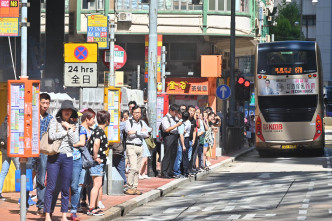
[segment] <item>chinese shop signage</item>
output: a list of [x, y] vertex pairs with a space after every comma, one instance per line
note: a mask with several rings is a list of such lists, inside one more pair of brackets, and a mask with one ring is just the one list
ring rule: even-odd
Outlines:
[[208, 95], [208, 82], [207, 78], [166, 78], [166, 93], [169, 94], [181, 94], [200, 95]]

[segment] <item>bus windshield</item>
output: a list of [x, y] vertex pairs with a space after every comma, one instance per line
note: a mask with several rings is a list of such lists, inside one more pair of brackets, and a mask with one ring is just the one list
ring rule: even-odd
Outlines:
[[314, 50], [291, 50], [283, 49], [285, 50], [264, 49], [260, 49], [258, 53], [258, 74], [271, 75], [290, 75], [307, 74], [317, 72], [316, 57]]

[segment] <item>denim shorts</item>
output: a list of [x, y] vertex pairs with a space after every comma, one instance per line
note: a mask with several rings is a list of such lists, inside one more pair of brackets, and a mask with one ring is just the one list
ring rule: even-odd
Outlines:
[[101, 164], [95, 163], [95, 165], [89, 169], [90, 175], [91, 176], [103, 176], [105, 172], [105, 168], [104, 164]]

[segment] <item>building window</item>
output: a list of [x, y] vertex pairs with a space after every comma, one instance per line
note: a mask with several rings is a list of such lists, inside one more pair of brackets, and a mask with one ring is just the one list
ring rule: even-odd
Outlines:
[[[202, 10], [203, 6], [203, 0], [158, 0], [157, 4], [158, 10], [175, 10], [179, 11], [194, 10]], [[119, 10], [149, 10], [149, 1], [147, 0], [116, 0], [116, 9]]]
[[82, 9], [89, 10], [103, 10], [104, 8], [104, 0], [82, 0]]
[[170, 43], [170, 60], [176, 60], [191, 61], [196, 60], [196, 43]]
[[[231, 11], [231, 0], [209, 0], [209, 11]], [[248, 12], [248, 4], [249, 0], [235, 0], [235, 8], [237, 12]]]

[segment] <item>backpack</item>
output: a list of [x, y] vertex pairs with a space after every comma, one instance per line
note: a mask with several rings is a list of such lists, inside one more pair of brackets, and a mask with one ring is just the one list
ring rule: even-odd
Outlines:
[[[159, 127], [159, 140], [162, 141], [163, 141], [163, 140], [165, 137], [170, 135], [170, 133], [163, 131], [162, 124], [162, 122]], [[167, 114], [164, 116], [166, 116], [171, 126], [171, 121], [169, 116]]]

